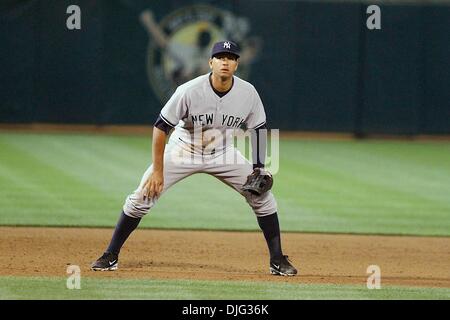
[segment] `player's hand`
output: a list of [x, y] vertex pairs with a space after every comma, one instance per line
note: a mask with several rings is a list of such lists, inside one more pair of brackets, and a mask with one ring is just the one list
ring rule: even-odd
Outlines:
[[154, 197], [158, 198], [161, 193], [163, 189], [164, 183], [163, 172], [161, 171], [154, 171], [150, 176], [147, 181], [144, 187], [144, 195], [143, 193], [144, 199], [149, 198], [154, 198]]

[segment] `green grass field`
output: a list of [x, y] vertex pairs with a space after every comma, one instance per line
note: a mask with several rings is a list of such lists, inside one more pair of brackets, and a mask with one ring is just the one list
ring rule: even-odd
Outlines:
[[[279, 206], [280, 220], [284, 231], [358, 233], [429, 235], [450, 236], [450, 142], [421, 143], [382, 141], [280, 141], [280, 170], [275, 176], [274, 192]], [[0, 138], [0, 205], [2, 209], [0, 225], [96, 226], [114, 226], [126, 196], [137, 186], [143, 173], [151, 161], [150, 138], [140, 137], [76, 135], [38, 135], [1, 133]], [[210, 175], [194, 175], [176, 185], [162, 197], [149, 216], [142, 220], [141, 227], [203, 229], [258, 230], [253, 213], [241, 196]]]
[[[278, 202], [280, 222], [283, 231], [450, 236], [450, 142], [347, 141], [283, 140], [280, 143], [280, 170], [275, 176], [274, 193]], [[81, 134], [34, 134], [0, 133], [0, 225], [55, 226], [91, 226], [114, 227], [124, 199], [137, 186], [143, 173], [151, 161], [151, 138], [131, 136], [105, 136]], [[401, 288], [391, 287], [377, 290], [348, 286], [301, 285], [250, 283], [225, 283], [201, 281], [117, 281], [85, 279], [82, 290], [66, 290], [64, 280], [51, 278], [22, 278], [0, 277], [0, 299], [32, 299], [37, 298], [60, 299], [96, 299], [111, 298], [104, 293], [109, 289], [116, 288], [117, 298], [176, 299], [302, 299], [449, 299], [449, 289]], [[243, 198], [211, 176], [197, 175], [188, 178], [175, 186], [163, 196], [150, 215], [141, 222], [140, 227], [182, 229], [259, 230], [255, 217]], [[218, 295], [217, 286], [223, 288]]]
[[80, 289], [67, 289], [67, 278], [0, 277], [0, 299], [131, 299], [186, 300], [286, 300], [312, 299], [316, 300], [329, 299], [365, 299], [450, 299], [450, 289], [440, 288], [388, 287], [370, 290], [363, 286], [338, 285], [313, 285], [281, 283], [222, 281], [154, 280], [131, 279], [127, 280], [116, 280], [81, 278]]

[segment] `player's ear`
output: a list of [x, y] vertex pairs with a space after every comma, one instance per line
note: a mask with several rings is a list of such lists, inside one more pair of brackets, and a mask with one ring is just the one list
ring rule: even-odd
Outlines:
[[213, 61], [210, 57], [209, 62], [210, 69], [212, 69], [212, 61]]

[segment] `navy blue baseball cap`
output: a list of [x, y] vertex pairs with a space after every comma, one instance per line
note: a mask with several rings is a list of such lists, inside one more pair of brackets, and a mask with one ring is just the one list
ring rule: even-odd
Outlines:
[[230, 53], [236, 55], [239, 59], [240, 55], [239, 52], [239, 48], [237, 44], [231, 41], [219, 41], [221, 42], [216, 42], [213, 46], [211, 53], [211, 58], [220, 53]]

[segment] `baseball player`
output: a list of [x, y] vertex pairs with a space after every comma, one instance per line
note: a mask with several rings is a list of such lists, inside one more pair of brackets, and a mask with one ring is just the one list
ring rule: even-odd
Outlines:
[[[264, 169], [266, 141], [266, 118], [263, 104], [254, 86], [233, 75], [238, 67], [240, 55], [238, 45], [231, 41], [221, 41], [213, 45], [209, 61], [210, 73], [198, 77], [179, 86], [161, 111], [154, 125], [152, 144], [152, 164], [145, 172], [137, 189], [126, 198], [122, 212], [108, 247], [102, 256], [91, 265], [92, 270], [117, 270], [119, 252], [125, 241], [138, 225], [141, 219], [170, 187], [187, 176], [197, 173], [206, 173], [214, 176], [243, 195], [255, 214], [268, 246], [270, 257], [269, 270], [272, 275], [294, 276], [298, 272], [282, 251], [276, 200], [270, 190], [273, 180], [271, 174]], [[244, 127], [252, 131], [252, 164], [234, 147], [233, 140], [229, 138], [232, 130]], [[174, 129], [167, 144], [166, 139], [172, 129]]]

